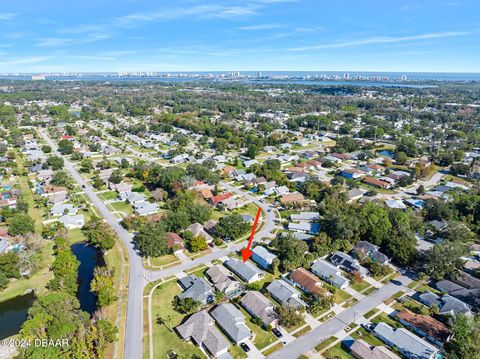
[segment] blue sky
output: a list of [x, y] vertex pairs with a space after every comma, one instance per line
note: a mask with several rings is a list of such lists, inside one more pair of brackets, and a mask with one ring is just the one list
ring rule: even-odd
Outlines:
[[480, 1], [476, 0], [257, 0], [215, 0], [207, 1], [185, 0], [12, 0], [2, 2], [0, 9], [0, 72], [127, 71], [244, 71], [248, 70], [339, 71], [383, 71], [480, 72]]

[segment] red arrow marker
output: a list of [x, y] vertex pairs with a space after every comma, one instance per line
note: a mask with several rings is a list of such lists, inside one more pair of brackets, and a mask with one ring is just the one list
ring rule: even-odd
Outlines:
[[258, 223], [261, 212], [261, 208], [259, 206], [253, 225], [252, 230], [247, 247], [242, 249], [241, 252], [243, 262], [245, 262], [252, 256], [253, 252], [251, 251], [251, 247], [256, 228]]

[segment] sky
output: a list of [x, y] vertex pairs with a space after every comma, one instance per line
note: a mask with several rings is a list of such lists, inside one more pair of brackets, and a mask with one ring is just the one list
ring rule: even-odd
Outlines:
[[480, 0], [235, 0], [169, 0], [3, 0], [0, 9], [0, 73], [45, 72], [192, 71], [385, 71], [408, 72], [480, 72]]

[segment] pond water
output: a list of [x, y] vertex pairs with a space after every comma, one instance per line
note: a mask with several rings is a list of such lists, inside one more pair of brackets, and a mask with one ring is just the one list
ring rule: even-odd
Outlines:
[[78, 273], [78, 284], [79, 282], [78, 296], [80, 303], [80, 308], [88, 313], [93, 314], [97, 308], [96, 301], [96, 295], [90, 291], [90, 284], [93, 278], [94, 268], [97, 266], [104, 266], [105, 262], [102, 253], [92, 246], [84, 242], [80, 242], [72, 245], [71, 247], [72, 251], [80, 262]]
[[28, 315], [28, 311], [35, 299], [34, 293], [32, 292], [0, 303], [0, 339], [6, 338], [18, 333], [22, 325], [26, 320]]

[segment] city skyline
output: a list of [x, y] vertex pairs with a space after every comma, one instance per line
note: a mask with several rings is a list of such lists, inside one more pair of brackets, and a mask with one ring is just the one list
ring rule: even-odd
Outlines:
[[313, 1], [279, 0], [217, 1], [203, 2], [191, 0], [179, 1], [173, 5], [163, 2], [129, 0], [117, 1], [107, 0], [99, 4], [91, 0], [67, 5], [54, 1], [40, 4], [28, 0], [4, 4], [0, 13], [0, 73], [33, 72], [120, 72], [143, 71], [171, 72], [204, 71], [293, 71], [454, 72], [474, 73], [480, 72], [479, 23], [475, 17], [480, 5], [472, 1], [406, 1], [399, 5], [384, 4], [380, 1], [371, 1], [361, 4], [351, 1], [341, 1], [334, 4], [319, 4]]

